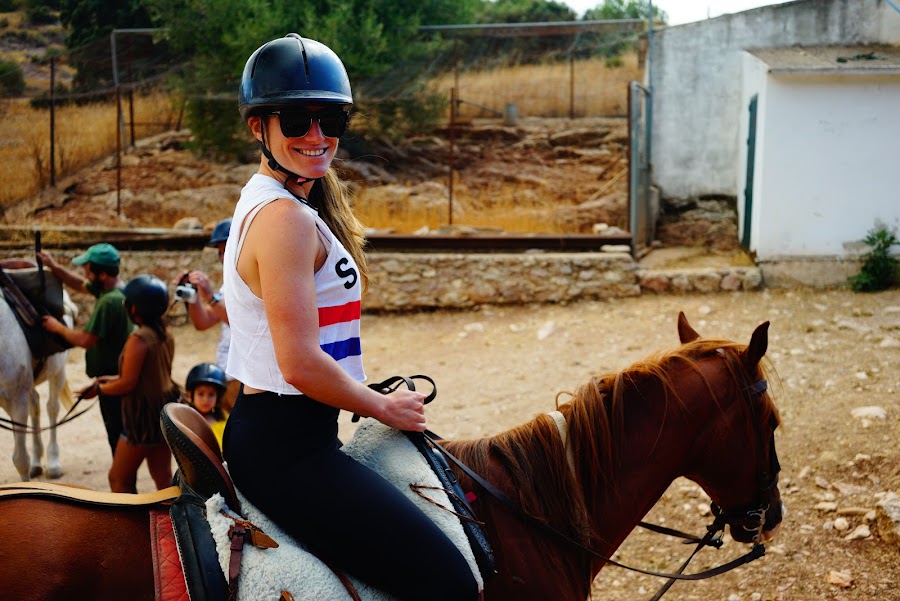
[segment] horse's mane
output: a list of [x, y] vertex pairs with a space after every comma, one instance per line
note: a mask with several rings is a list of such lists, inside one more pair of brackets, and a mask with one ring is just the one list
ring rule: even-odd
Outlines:
[[[641, 395], [651, 384], [663, 389], [663, 402], [675, 401], [681, 404], [673, 379], [677, 367], [683, 366], [697, 373], [718, 404], [717, 395], [700, 368], [700, 361], [713, 356], [721, 358], [731, 378], [742, 388], [766, 377], [766, 368], [760, 363], [751, 374], [740, 357], [746, 347], [726, 340], [698, 339], [669, 352], [657, 353], [619, 372], [594, 377], [571, 394], [571, 400], [558, 408], [566, 418], [570, 443], [574, 454], [576, 475], [569, 469], [564, 448], [555, 423], [550, 416], [543, 414], [524, 424], [494, 436], [478, 440], [447, 442], [447, 448], [478, 473], [487, 474], [489, 462], [497, 462], [508, 475], [516, 499], [527, 514], [554, 527], [585, 544], [599, 540], [592, 523], [598, 496], [610, 488], [615, 488], [614, 474], [622, 449], [615, 444], [622, 434], [628, 392], [637, 390]], [[761, 395], [765, 401], [759, 409], [762, 423], [779, 423], [777, 410], [768, 395]]]

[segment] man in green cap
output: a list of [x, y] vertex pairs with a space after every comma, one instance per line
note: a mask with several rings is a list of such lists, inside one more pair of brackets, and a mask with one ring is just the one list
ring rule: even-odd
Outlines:
[[[76, 291], [89, 293], [97, 299], [91, 315], [84, 329], [72, 329], [51, 316], [44, 316], [43, 321], [44, 328], [65, 338], [69, 343], [86, 349], [85, 358], [87, 375], [91, 378], [119, 373], [118, 359], [133, 326], [124, 306], [123, 283], [119, 278], [120, 256], [116, 248], [106, 242], [90, 246], [86, 252], [74, 258], [72, 263], [83, 268], [83, 276], [59, 265], [52, 256], [44, 252], [38, 254], [44, 264], [66, 285]], [[121, 397], [100, 395], [100, 408], [113, 454], [122, 431]]]

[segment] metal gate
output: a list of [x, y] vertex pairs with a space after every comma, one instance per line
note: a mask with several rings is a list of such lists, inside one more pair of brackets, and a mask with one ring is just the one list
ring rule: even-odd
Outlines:
[[655, 234], [652, 227], [651, 204], [650, 141], [649, 117], [651, 98], [649, 90], [637, 82], [630, 82], [628, 100], [629, 135], [629, 227], [632, 239], [632, 255], [636, 257], [640, 255], [642, 250], [649, 246]]

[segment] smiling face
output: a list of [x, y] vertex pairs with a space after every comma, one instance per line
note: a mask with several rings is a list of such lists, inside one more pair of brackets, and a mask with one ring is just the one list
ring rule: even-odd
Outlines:
[[[285, 137], [280, 121], [281, 115], [273, 114], [263, 117], [251, 117], [248, 122], [256, 138], [262, 142], [264, 127], [265, 129], [265, 142], [277, 162], [287, 170], [310, 179], [320, 178], [324, 176], [336, 153], [339, 138], [326, 136], [323, 132], [318, 119], [312, 118], [308, 130], [303, 135], [295, 137]], [[311, 105], [302, 107], [312, 115], [324, 111], [325, 107]], [[267, 167], [265, 158], [262, 164]]]

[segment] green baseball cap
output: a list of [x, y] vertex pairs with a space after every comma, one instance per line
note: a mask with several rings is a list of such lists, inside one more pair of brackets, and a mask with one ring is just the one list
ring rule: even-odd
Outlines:
[[89, 247], [85, 253], [75, 257], [72, 261], [75, 265], [83, 265], [88, 263], [92, 263], [100, 265], [114, 267], [119, 265], [120, 259], [119, 253], [115, 247], [107, 243], [101, 243]]

